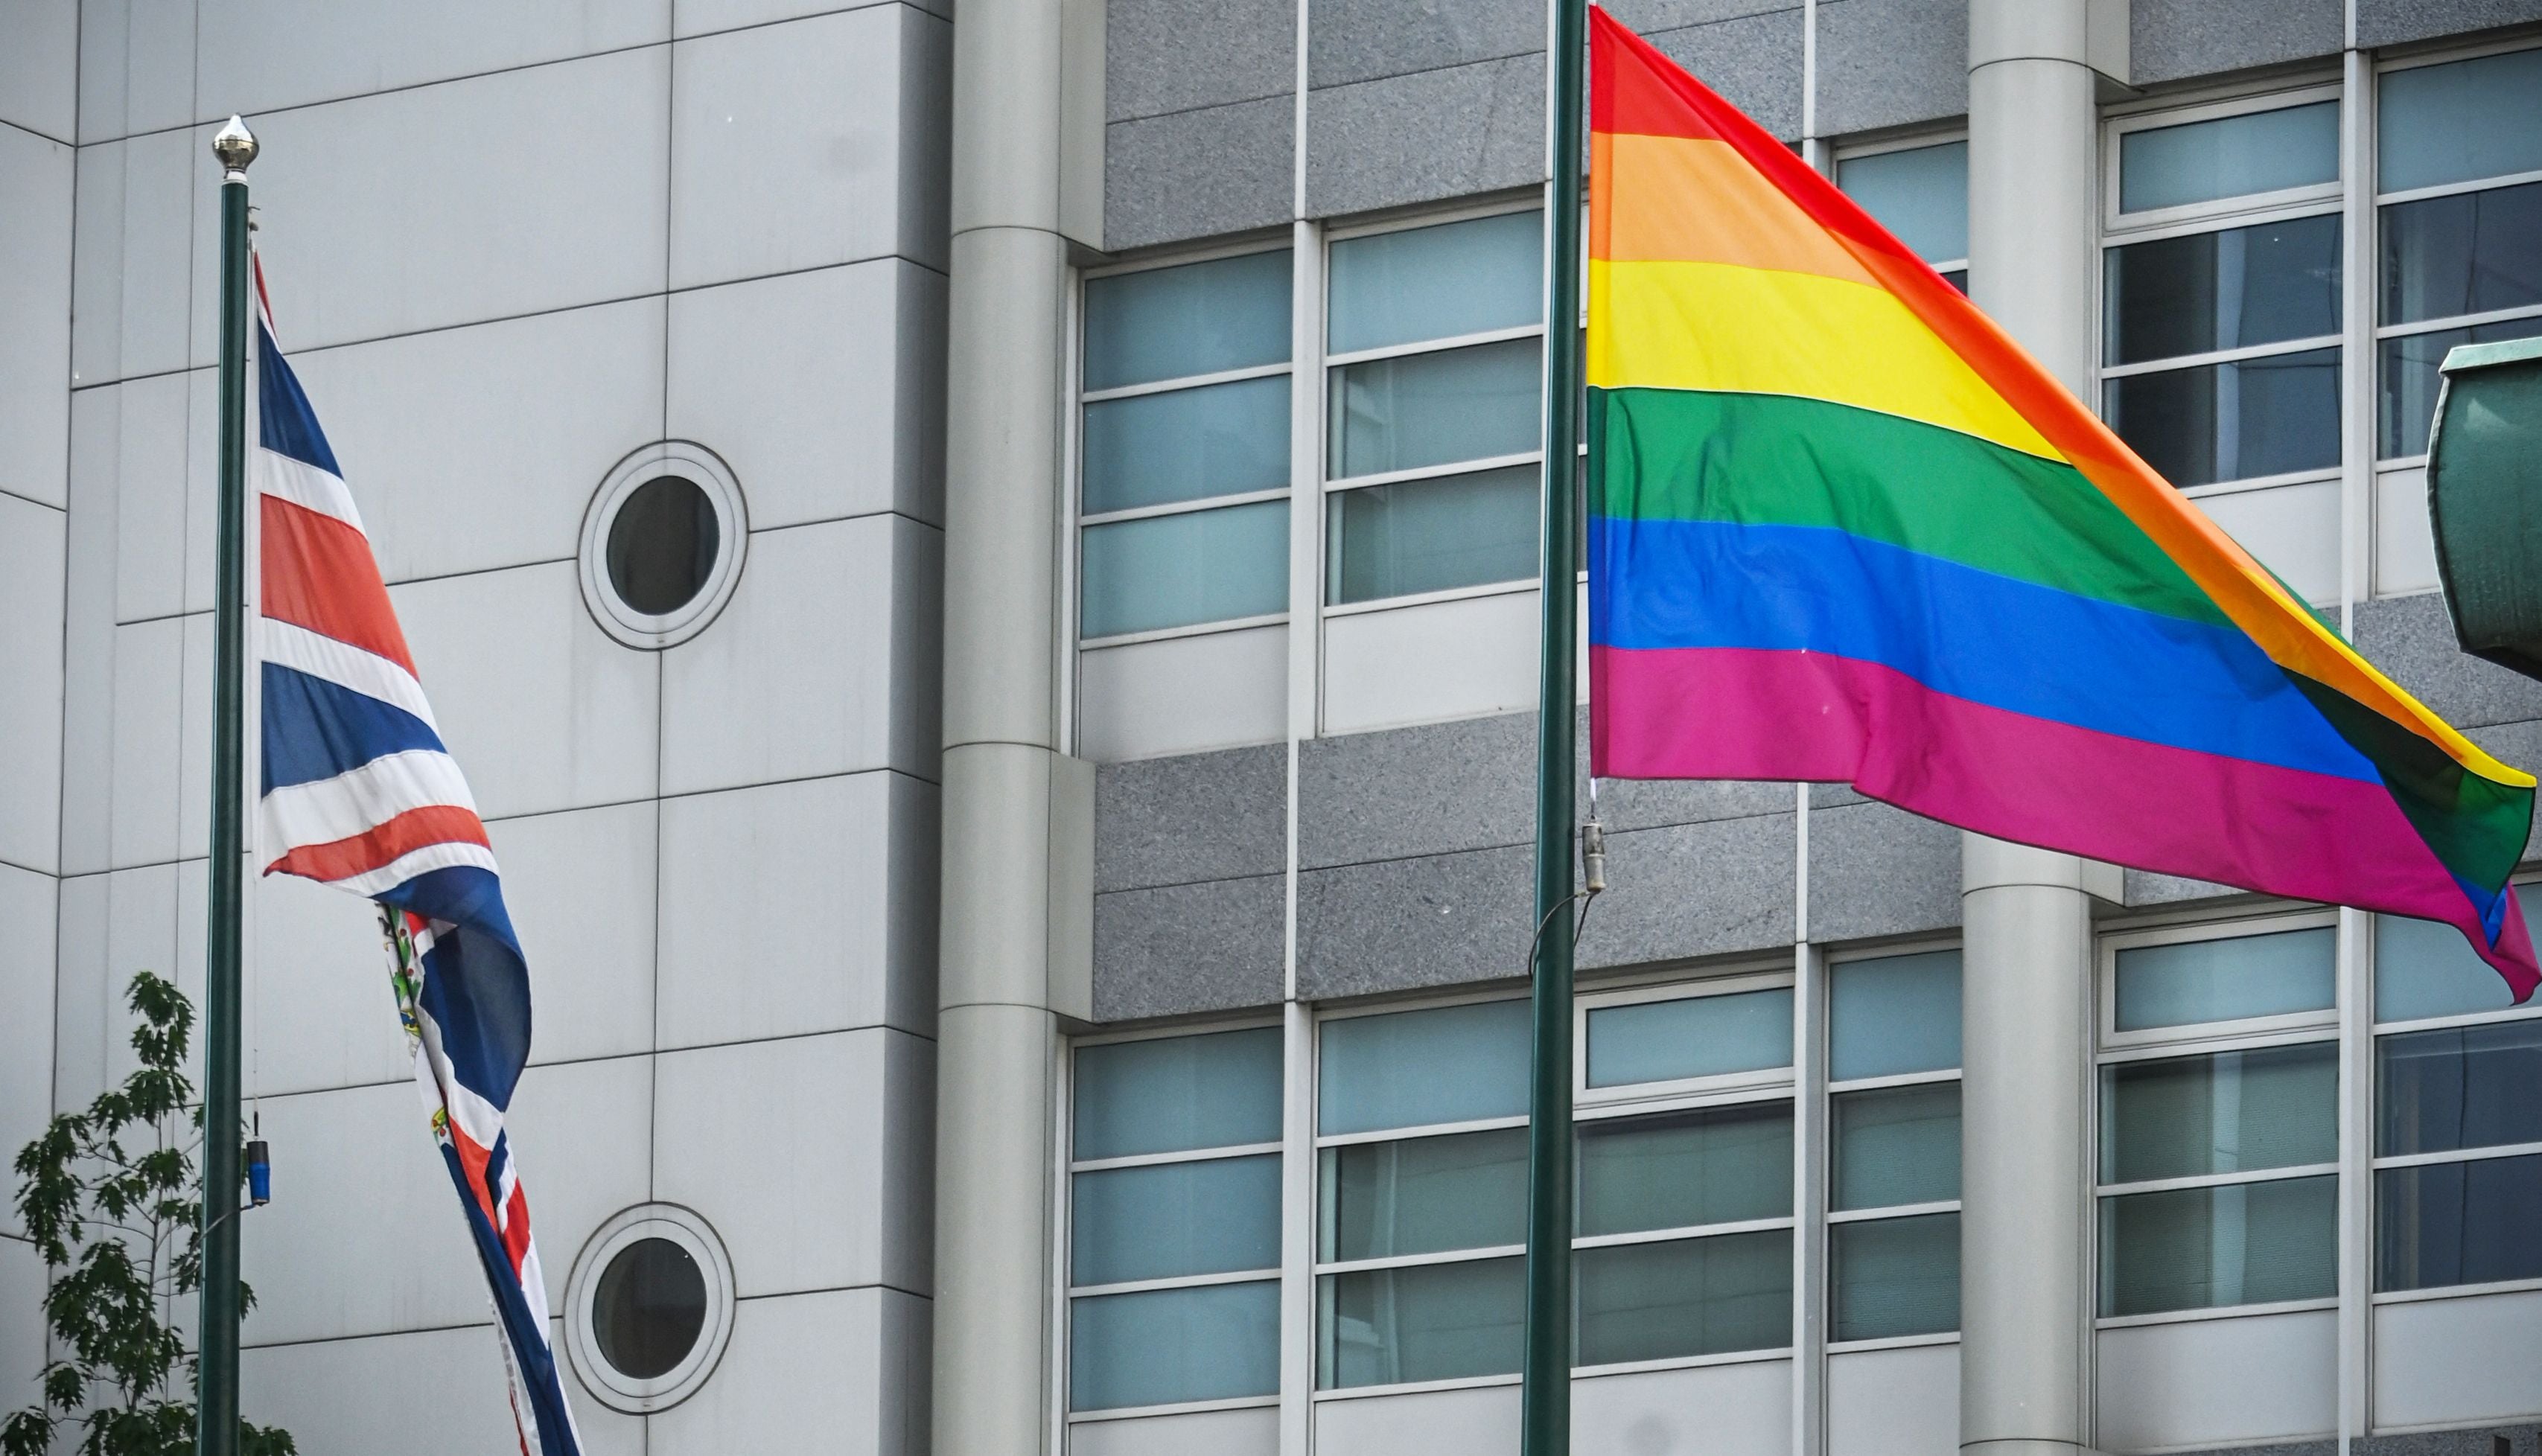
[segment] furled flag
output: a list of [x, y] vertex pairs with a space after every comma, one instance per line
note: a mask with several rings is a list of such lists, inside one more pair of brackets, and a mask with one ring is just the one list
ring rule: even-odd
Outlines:
[[2450, 922], [2524, 1000], [2542, 978], [2508, 880], [2527, 843], [2535, 778], [2494, 760], [2364, 661], [1965, 298], [1791, 151], [1612, 19], [1593, 8], [1588, 378], [1592, 476], [1589, 533], [1593, 771], [1602, 775], [1838, 781], [1916, 813], [2003, 838], [2246, 889]]
[[486, 836], [462, 773], [443, 747], [352, 499], [303, 391], [275, 344], [259, 266], [259, 440], [251, 471], [258, 494], [262, 598], [258, 631], [262, 708], [261, 844], [273, 857], [264, 869], [320, 881], [379, 903], [390, 931], [395, 985], [431, 1127], [464, 1207], [499, 1322], [516, 1426], [525, 1456], [578, 1456], [579, 1443], [552, 1348], [545, 1287], [504, 1118], [531, 1045], [531, 1007], [526, 965], [507, 915]]

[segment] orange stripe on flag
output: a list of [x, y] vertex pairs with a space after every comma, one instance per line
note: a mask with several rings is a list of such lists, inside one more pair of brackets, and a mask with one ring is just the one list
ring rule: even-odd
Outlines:
[[1724, 142], [1706, 139], [1600, 133], [1592, 135], [1589, 256], [1613, 261], [1674, 260], [1722, 262], [1775, 270], [1814, 273], [1878, 288], [1878, 282], [1854, 255]]

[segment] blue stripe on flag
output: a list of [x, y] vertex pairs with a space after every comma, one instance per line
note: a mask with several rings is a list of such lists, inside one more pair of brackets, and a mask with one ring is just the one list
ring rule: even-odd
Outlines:
[[511, 1271], [509, 1257], [476, 1198], [455, 1148], [445, 1140], [440, 1146], [464, 1209], [502, 1325], [501, 1336], [508, 1342], [530, 1402], [531, 1414], [543, 1451], [553, 1456], [570, 1456], [578, 1450], [548, 1335], [531, 1314], [519, 1280]]
[[287, 666], [268, 662], [262, 664], [262, 792], [332, 778], [391, 754], [416, 750], [445, 751], [432, 727], [396, 705]]
[[269, 333], [260, 325], [259, 376], [260, 380], [260, 442], [262, 447], [314, 467], [341, 479], [341, 473], [303, 390]]
[[439, 934], [426, 954], [421, 1005], [441, 1029], [444, 1050], [461, 1084], [498, 1110], [506, 1108], [529, 1053], [532, 1035], [531, 999], [525, 962], [503, 905], [496, 876], [480, 866], [458, 865], [427, 871], [377, 895], [377, 900], [426, 918], [451, 923], [458, 929]]

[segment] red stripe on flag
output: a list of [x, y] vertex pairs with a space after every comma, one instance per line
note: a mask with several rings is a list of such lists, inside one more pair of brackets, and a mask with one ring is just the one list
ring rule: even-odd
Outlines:
[[452, 1146], [460, 1160], [465, 1178], [468, 1196], [474, 1200], [486, 1217], [489, 1228], [497, 1226], [496, 1212], [486, 1179], [486, 1169], [491, 1151], [480, 1146], [459, 1128], [456, 1119], [451, 1119], [449, 1129]]
[[1892, 255], [1921, 268], [1921, 261], [1857, 204], [1791, 150], [1602, 8], [1591, 7], [1592, 129], [1603, 132], [1717, 139], [1727, 143], [1775, 185], [1797, 207], [1840, 239]]
[[520, 1275], [532, 1241], [530, 1221], [525, 1193], [518, 1178], [505, 1204], [505, 1217], [501, 1227], [501, 1239], [508, 1256], [512, 1272], [516, 1278]]
[[466, 842], [491, 848], [478, 813], [463, 806], [433, 805], [406, 811], [366, 832], [331, 842], [297, 847], [269, 864], [264, 873], [285, 873], [315, 880], [332, 881], [377, 869], [416, 849], [443, 842]]
[[365, 537], [345, 523], [268, 494], [261, 498], [262, 614], [385, 657], [413, 674], [409, 650]]

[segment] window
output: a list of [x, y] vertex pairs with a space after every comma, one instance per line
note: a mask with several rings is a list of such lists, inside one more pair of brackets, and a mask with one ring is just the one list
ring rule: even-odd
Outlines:
[[1322, 1024], [1317, 1125], [1316, 1385], [1325, 1390], [1512, 1373], [1521, 1365], [1524, 1305], [1522, 1263], [1527, 1208], [1529, 1014], [1522, 1000], [1330, 1019]]
[[1750, 979], [1661, 992], [1630, 992], [1591, 1002], [1580, 1019], [1582, 1120], [1578, 1128], [1575, 1252], [1576, 1364], [1590, 1366], [1781, 1348], [1791, 1346], [1794, 1243], [1793, 988]]
[[1829, 1332], [1835, 1343], [1955, 1333], [1959, 1319], [1961, 969], [1959, 951], [1939, 951], [1836, 963], [1831, 970], [1829, 1017]]
[[2379, 915], [2375, 925], [2374, 1288], [2383, 1293], [2542, 1278], [2542, 1252], [2530, 1235], [2531, 1210], [2542, 1205], [2542, 1107], [2532, 1093], [2542, 1065], [2542, 1007], [2512, 1008], [2504, 982], [2473, 953], [2453, 926]]
[[720, 457], [691, 441], [664, 441], [640, 448], [621, 460], [604, 480], [586, 510], [578, 550], [579, 585], [595, 620], [619, 643], [644, 650], [665, 648], [693, 638], [710, 624], [736, 586], [748, 543], [748, 523], [739, 486]]
[[612, 1409], [633, 1414], [659, 1412], [680, 1404], [711, 1378], [732, 1330], [735, 1293], [730, 1261], [716, 1233], [692, 1209], [655, 1202], [623, 1210], [604, 1223], [578, 1255], [566, 1282], [563, 1318], [566, 1352], [588, 1392]]
[[2104, 237], [2102, 408], [2105, 419], [2153, 467], [2179, 487], [2336, 474], [2341, 459], [2341, 212], [2338, 101], [2334, 98], [2134, 118], [2118, 123], [2112, 215]]
[[2105, 1319], [2330, 1298], [2337, 1293], [2338, 1067], [2335, 926], [2280, 924], [2220, 938], [2210, 930], [2153, 932], [2126, 938], [2105, 963], [2099, 1107], [2099, 1312]]
[[1282, 614], [1288, 605], [1291, 369], [1291, 254], [1280, 250], [1088, 278], [1084, 283], [1080, 432], [1080, 634], [1104, 638]]
[[1954, 141], [1846, 155], [1838, 161], [1835, 177], [1840, 188], [1956, 286], [1966, 292], [1969, 222], [1967, 142]]
[[1325, 601], [1337, 606], [1533, 578], [1536, 570], [1541, 416], [1542, 215], [1532, 210], [1339, 239], [1328, 249]]
[[2542, 333], [2542, 48], [2388, 71], [2380, 79], [2377, 153], [2377, 218], [2382, 257], [2377, 289], [2378, 455], [2383, 459], [2425, 454], [2442, 359], [2452, 346]]
[[1069, 1409], [1080, 1413], [1275, 1396], [1278, 1392], [1282, 1039], [1277, 1027], [1081, 1046], [1075, 1054], [1069, 1200]]

